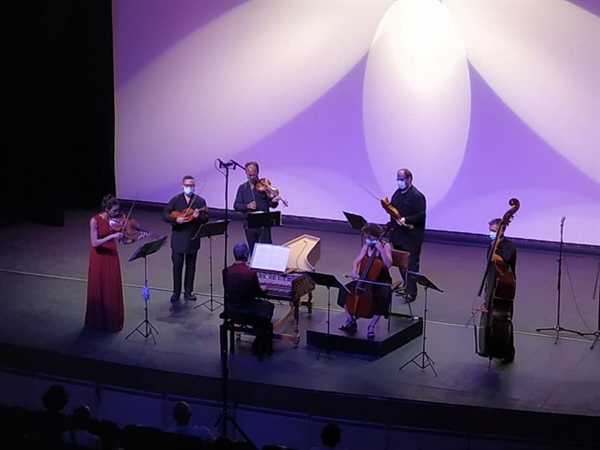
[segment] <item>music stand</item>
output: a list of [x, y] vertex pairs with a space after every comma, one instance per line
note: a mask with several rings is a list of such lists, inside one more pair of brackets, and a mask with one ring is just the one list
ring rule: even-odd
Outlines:
[[[330, 288], [333, 287], [344, 290], [348, 293], [350, 293], [346, 286], [339, 281], [335, 276], [329, 274], [313, 272], [305, 272], [315, 285], [326, 286], [328, 294], [327, 309], [327, 330], [326, 334], [327, 348], [327, 354], [330, 350], [330, 344], [329, 340], [330, 336]], [[320, 358], [321, 349], [320, 349], [316, 359]]]
[[359, 232], [361, 243], [362, 246], [362, 235], [360, 235], [360, 233], [363, 227], [369, 223], [361, 216], [356, 214], [343, 211], [343, 213], [345, 216], [348, 222], [352, 228], [359, 231]]
[[[203, 224], [198, 230], [196, 234], [192, 239], [201, 238], [205, 237], [209, 238], [209, 275], [210, 299], [194, 307], [194, 309], [203, 306], [207, 307], [212, 312], [221, 307], [223, 303], [213, 300], [213, 285], [212, 242], [211, 237], [221, 235], [226, 233], [228, 225], [231, 220], [224, 220], [222, 221], [216, 221]], [[218, 304], [218, 307], [213, 307], [213, 302]], [[210, 307], [205, 305], [210, 304]]]
[[[148, 301], [150, 297], [150, 292], [148, 287], [147, 272], [147, 256], [148, 256], [159, 251], [167, 240], [167, 236], [162, 236], [152, 241], [150, 241], [144, 244], [137, 249], [127, 261], [130, 262], [140, 258], [144, 258], [144, 285], [142, 289], [142, 296], [145, 302], [145, 319], [131, 332], [127, 335], [126, 340], [136, 331], [142, 335], [146, 339], [151, 335], [155, 345], [157, 344], [153, 333], [159, 334], [158, 331], [151, 323], [148, 319]], [[143, 326], [145, 327], [145, 331], [143, 332], [139, 329]]]
[[[436, 377], [438, 376], [433, 366], [435, 363], [429, 356], [426, 351], [426, 345], [425, 347], [426, 337], [427, 309], [427, 299], [428, 289], [430, 288], [439, 292], [444, 292], [425, 276], [417, 272], [407, 271], [408, 275], [413, 277], [417, 283], [424, 287], [425, 292], [424, 303], [423, 328], [422, 351], [398, 369], [400, 370], [410, 363], [412, 362], [422, 369], [427, 367], [431, 367]], [[421, 364], [415, 361], [420, 355], [422, 357]]]
[[281, 226], [281, 211], [274, 211], [272, 212], [259, 212], [248, 214], [247, 218], [248, 224], [248, 228], [252, 228], [271, 227]]

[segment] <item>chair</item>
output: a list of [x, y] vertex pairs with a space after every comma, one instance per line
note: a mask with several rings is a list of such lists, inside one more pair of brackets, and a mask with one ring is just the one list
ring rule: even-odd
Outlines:
[[263, 317], [258, 317], [254, 315], [235, 312], [223, 311], [219, 317], [224, 321], [220, 326], [220, 336], [222, 349], [227, 347], [228, 332], [230, 343], [230, 352], [235, 354], [235, 341], [234, 332], [249, 334], [256, 336], [255, 343], [253, 349], [261, 362], [265, 355], [272, 353], [273, 325], [270, 318]]
[[164, 430], [150, 426], [134, 424], [129, 424], [123, 429], [124, 441], [124, 446], [125, 450], [160, 450], [164, 449]]

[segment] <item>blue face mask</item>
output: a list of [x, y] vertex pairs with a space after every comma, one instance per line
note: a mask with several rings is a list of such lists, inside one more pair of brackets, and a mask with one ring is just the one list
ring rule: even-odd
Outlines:
[[495, 240], [497, 236], [497, 232], [493, 231], [490, 231], [489, 233], [489, 237], [491, 240]]
[[370, 247], [375, 246], [377, 240], [373, 239], [365, 239], [365, 241], [366, 245]]
[[398, 187], [402, 190], [406, 189], [407, 186], [406, 181], [402, 180], [398, 180], [397, 179]]
[[183, 190], [184, 193], [189, 196], [193, 194], [194, 193], [194, 189], [195, 188], [186, 186]]

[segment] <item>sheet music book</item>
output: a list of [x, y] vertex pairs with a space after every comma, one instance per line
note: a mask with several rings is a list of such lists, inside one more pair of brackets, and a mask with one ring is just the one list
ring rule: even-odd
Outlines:
[[255, 244], [254, 249], [250, 263], [250, 267], [254, 269], [267, 270], [283, 272], [287, 269], [287, 265], [291, 250], [289, 247], [277, 245], [257, 243], [259, 244]]

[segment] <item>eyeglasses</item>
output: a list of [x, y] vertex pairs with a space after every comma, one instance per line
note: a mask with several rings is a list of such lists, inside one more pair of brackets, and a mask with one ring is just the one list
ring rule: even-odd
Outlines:
[[195, 184], [183, 184], [184, 187], [195, 187]]

